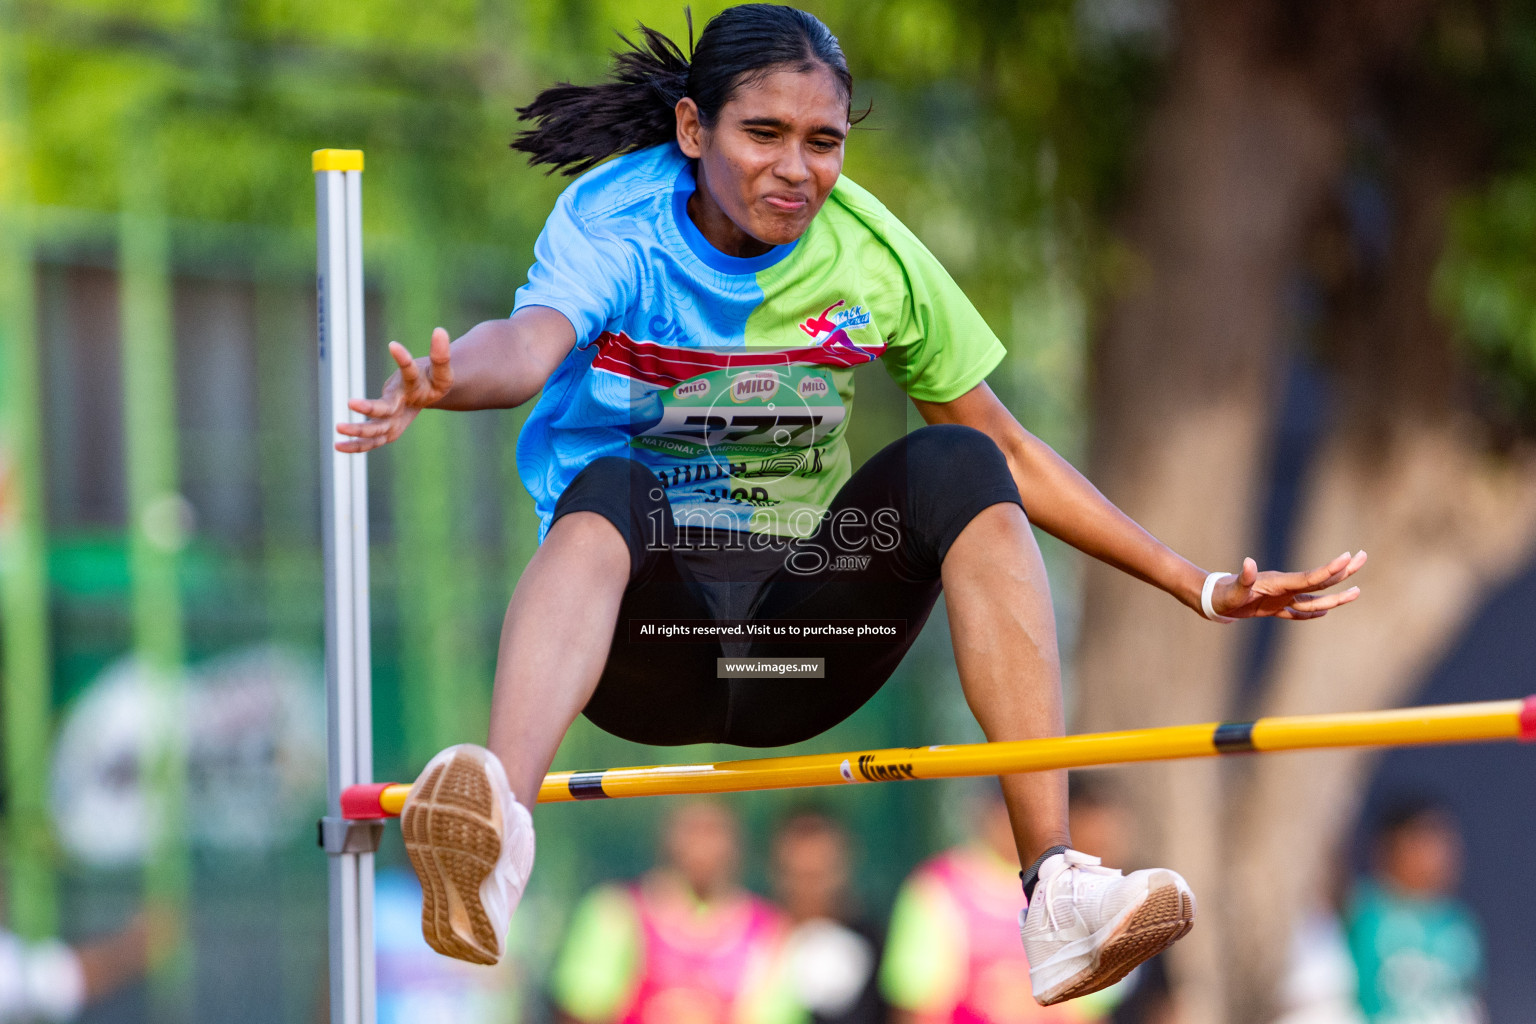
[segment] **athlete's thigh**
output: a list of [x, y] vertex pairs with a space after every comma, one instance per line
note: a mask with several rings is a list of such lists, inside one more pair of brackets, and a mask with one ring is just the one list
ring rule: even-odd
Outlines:
[[940, 592], [943, 559], [955, 537], [981, 510], [1001, 502], [1022, 504], [1002, 454], [986, 435], [967, 427], [949, 424], [921, 428], [888, 444], [857, 469], [835, 495], [820, 523], [766, 582], [752, 617], [761, 622], [837, 623], [857, 630], [860, 625], [895, 626], [895, 637], [847, 638], [839, 635], [754, 643], [750, 655], [823, 659], [824, 679], [730, 679], [727, 742], [759, 747], [803, 740], [837, 724], [864, 704], [889, 679], [928, 619]]
[[693, 582], [679, 568], [670, 552], [658, 553], [656, 571], [630, 586], [622, 601], [603, 674], [583, 713], [603, 730], [631, 741], [662, 745], [720, 741], [724, 736], [728, 698], [726, 682], [715, 678], [720, 647], [717, 640], [697, 641], [643, 633], [641, 627], [663, 620], [704, 619], [711, 617]]
[[895, 628], [895, 636], [850, 637], [841, 633], [796, 639], [754, 642], [748, 653], [750, 657], [822, 659], [823, 679], [766, 678], [729, 680], [729, 718], [725, 742], [749, 746], [775, 746], [808, 739], [838, 724], [865, 704], [892, 675], [929, 617], [940, 591], [939, 581], [902, 581], [883, 571], [861, 579], [858, 570], [845, 570], [812, 578], [774, 578], [753, 621], [767, 624], [793, 622], [803, 629], [820, 623], [857, 631], [859, 626], [878, 624]]

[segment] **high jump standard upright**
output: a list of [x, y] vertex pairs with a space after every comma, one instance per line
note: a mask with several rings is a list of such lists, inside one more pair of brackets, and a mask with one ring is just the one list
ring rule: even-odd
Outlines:
[[331, 1024], [374, 1024], [376, 1018], [373, 926], [374, 856], [382, 831], [378, 822], [349, 822], [340, 816], [340, 797], [348, 786], [372, 781], [372, 764], [368, 514], [366, 462], [363, 456], [338, 453], [334, 447], [334, 423], [359, 418], [347, 408], [348, 397], [365, 394], [361, 225], [362, 151], [327, 149], [313, 153], [317, 206], [318, 265], [317, 275], [320, 447], [324, 567], [328, 753], [327, 816], [320, 821], [319, 840], [329, 859], [329, 965]]

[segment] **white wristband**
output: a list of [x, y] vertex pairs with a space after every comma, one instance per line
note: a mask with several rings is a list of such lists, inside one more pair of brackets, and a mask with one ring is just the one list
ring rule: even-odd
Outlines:
[[1202, 613], [1209, 620], [1220, 623], [1227, 623], [1234, 622], [1233, 618], [1220, 615], [1215, 612], [1212, 603], [1212, 598], [1215, 585], [1218, 580], [1233, 574], [1223, 571], [1216, 571], [1209, 574], [1206, 578], [1202, 589], [1201, 602]]

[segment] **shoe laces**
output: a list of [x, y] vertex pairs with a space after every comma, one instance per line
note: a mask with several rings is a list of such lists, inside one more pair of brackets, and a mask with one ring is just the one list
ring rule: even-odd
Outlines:
[[1067, 894], [1074, 905], [1077, 901], [1079, 881], [1091, 875], [1117, 877], [1123, 874], [1120, 870], [1102, 867], [1102, 859], [1069, 849], [1058, 855], [1063, 858], [1063, 866], [1044, 880], [1044, 891], [1042, 895], [1046, 908], [1049, 928], [1054, 931], [1060, 930], [1061, 926], [1056, 915], [1057, 889], [1061, 879], [1066, 878]]

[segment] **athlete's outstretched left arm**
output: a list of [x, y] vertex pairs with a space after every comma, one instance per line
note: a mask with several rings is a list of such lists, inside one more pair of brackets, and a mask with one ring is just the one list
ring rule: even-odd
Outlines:
[[[1050, 534], [1080, 550], [1170, 593], [1197, 613], [1201, 612], [1201, 593], [1207, 573], [1158, 540], [1108, 500], [1066, 460], [1024, 428], [984, 382], [958, 398], [943, 404], [912, 399], [927, 423], [958, 423], [987, 433], [1003, 452], [1033, 523]], [[1260, 572], [1253, 558], [1245, 558], [1240, 574], [1230, 574], [1217, 583], [1211, 599], [1214, 612], [1231, 617], [1275, 616], [1292, 619], [1313, 619], [1360, 596], [1358, 587], [1326, 595], [1314, 593], [1342, 582], [1365, 565], [1366, 553], [1343, 553], [1327, 564], [1304, 572]]]

